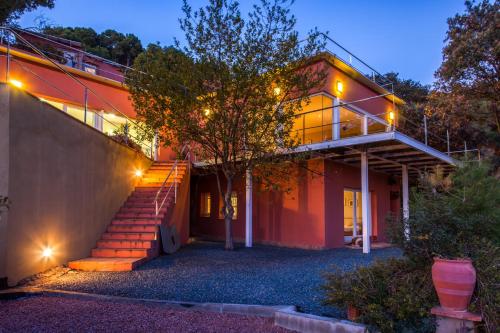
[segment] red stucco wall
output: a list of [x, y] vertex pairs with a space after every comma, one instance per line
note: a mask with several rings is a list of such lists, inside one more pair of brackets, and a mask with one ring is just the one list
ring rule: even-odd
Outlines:
[[[309, 160], [307, 164], [307, 169], [316, 171], [312, 173], [303, 168], [291, 177], [292, 190], [288, 193], [273, 191], [258, 190], [254, 183], [253, 210], [253, 238], [255, 242], [305, 248], [332, 248], [344, 246], [343, 216], [343, 192], [345, 188], [360, 189], [360, 169], [326, 160]], [[193, 207], [191, 223], [191, 232], [193, 236], [202, 236], [212, 239], [224, 239], [224, 221], [218, 218], [217, 212], [219, 199], [215, 176], [204, 176], [193, 179], [194, 187], [191, 203]], [[390, 192], [399, 190], [399, 184], [390, 185], [388, 176], [380, 173], [369, 172], [369, 186], [371, 193], [372, 227], [374, 236], [380, 241], [387, 241], [385, 217], [392, 210], [397, 210], [399, 206], [398, 201], [390, 200]], [[245, 236], [245, 185], [243, 179], [237, 179], [234, 186], [238, 194], [238, 218], [233, 223], [233, 235], [236, 240], [243, 241]], [[200, 217], [199, 206], [201, 192], [210, 192], [212, 197], [212, 213], [210, 218]]]

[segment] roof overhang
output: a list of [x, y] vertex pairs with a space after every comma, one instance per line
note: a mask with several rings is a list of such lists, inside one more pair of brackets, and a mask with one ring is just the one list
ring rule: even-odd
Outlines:
[[368, 155], [368, 164], [370, 170], [386, 173], [392, 175], [400, 176], [402, 171], [402, 165], [407, 165], [409, 174], [416, 175], [431, 169], [440, 164], [446, 174], [459, 165], [459, 162], [446, 154], [407, 136], [397, 131], [386, 132], [352, 137], [336, 140], [304, 145], [297, 147], [293, 152], [309, 152], [318, 157], [327, 159], [354, 166], [360, 166], [361, 152], [366, 151]]

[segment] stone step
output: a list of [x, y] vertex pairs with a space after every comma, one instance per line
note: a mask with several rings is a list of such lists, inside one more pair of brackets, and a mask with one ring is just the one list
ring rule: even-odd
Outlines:
[[153, 253], [153, 249], [143, 249], [125, 248], [121, 249], [109, 248], [94, 248], [91, 252], [91, 257], [98, 258], [106, 257], [109, 258], [137, 258], [150, 257]]
[[141, 233], [145, 232], [156, 233], [158, 230], [158, 226], [153, 224], [149, 225], [109, 225], [107, 229], [108, 232], [117, 232], [121, 233], [125, 232], [132, 233]]
[[102, 235], [102, 239], [105, 240], [109, 239], [109, 240], [113, 239], [118, 240], [156, 240], [157, 236], [156, 232], [107, 232]]
[[156, 246], [156, 240], [99, 240], [97, 243], [97, 248], [101, 248], [122, 249], [148, 249], [152, 248]]
[[94, 258], [90, 257], [88, 258], [82, 259], [69, 262], [68, 265], [71, 269], [86, 271], [116, 271], [114, 272], [123, 271], [129, 271], [133, 270], [140, 265], [146, 262], [148, 259], [147, 257], [143, 258]]

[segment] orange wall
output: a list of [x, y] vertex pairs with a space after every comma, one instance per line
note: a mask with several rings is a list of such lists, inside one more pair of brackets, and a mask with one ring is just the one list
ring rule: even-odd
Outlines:
[[[10, 64], [10, 78], [23, 82], [23, 88], [31, 93], [41, 97], [45, 97], [72, 104], [84, 105], [84, 88], [79, 84], [58, 69], [29, 61], [25, 59], [16, 58]], [[129, 94], [126, 88], [83, 77], [78, 77], [82, 82], [104, 99], [107, 103], [95, 95], [89, 92], [88, 97], [88, 108], [116, 113], [113, 109], [113, 107], [126, 115], [135, 119], [136, 113], [129, 98]], [[5, 81], [6, 75], [6, 61], [5, 57], [0, 57], [0, 81]], [[37, 75], [43, 79], [38, 78]]]
[[[339, 69], [323, 60], [319, 63], [315, 65], [323, 67], [327, 72], [327, 76], [324, 85], [315, 92], [321, 91], [328, 93], [341, 99], [345, 103], [380, 95], [379, 93], [372, 90], [366, 86], [352, 78]], [[363, 102], [352, 104], [355, 106], [361, 108], [370, 113], [376, 115], [393, 110], [393, 102], [384, 97], [379, 97]], [[341, 81], [343, 84], [343, 92], [339, 93], [336, 88], [337, 81]]]

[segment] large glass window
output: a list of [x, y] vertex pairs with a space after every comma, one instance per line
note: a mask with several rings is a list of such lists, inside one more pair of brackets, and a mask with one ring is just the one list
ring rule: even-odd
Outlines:
[[340, 137], [342, 138], [355, 136], [362, 135], [362, 125], [363, 117], [360, 115], [344, 107], [340, 107]]
[[309, 98], [310, 104], [303, 103], [301, 112], [296, 117], [292, 131], [292, 135], [296, 135], [297, 139], [300, 144], [306, 144], [324, 141], [332, 139], [332, 110], [333, 102], [331, 98], [323, 95], [316, 95]]
[[[236, 220], [238, 216], [238, 199], [237, 192], [232, 192], [231, 195], [231, 203], [234, 210], [233, 217], [234, 218], [231, 219]], [[218, 214], [219, 219], [223, 219], [224, 218], [224, 214], [223, 209], [224, 204], [222, 196], [219, 199], [219, 216]]]
[[202, 194], [201, 192], [200, 205], [200, 216], [203, 217], [210, 217], [211, 213], [211, 194], [208, 192], [203, 192]]

